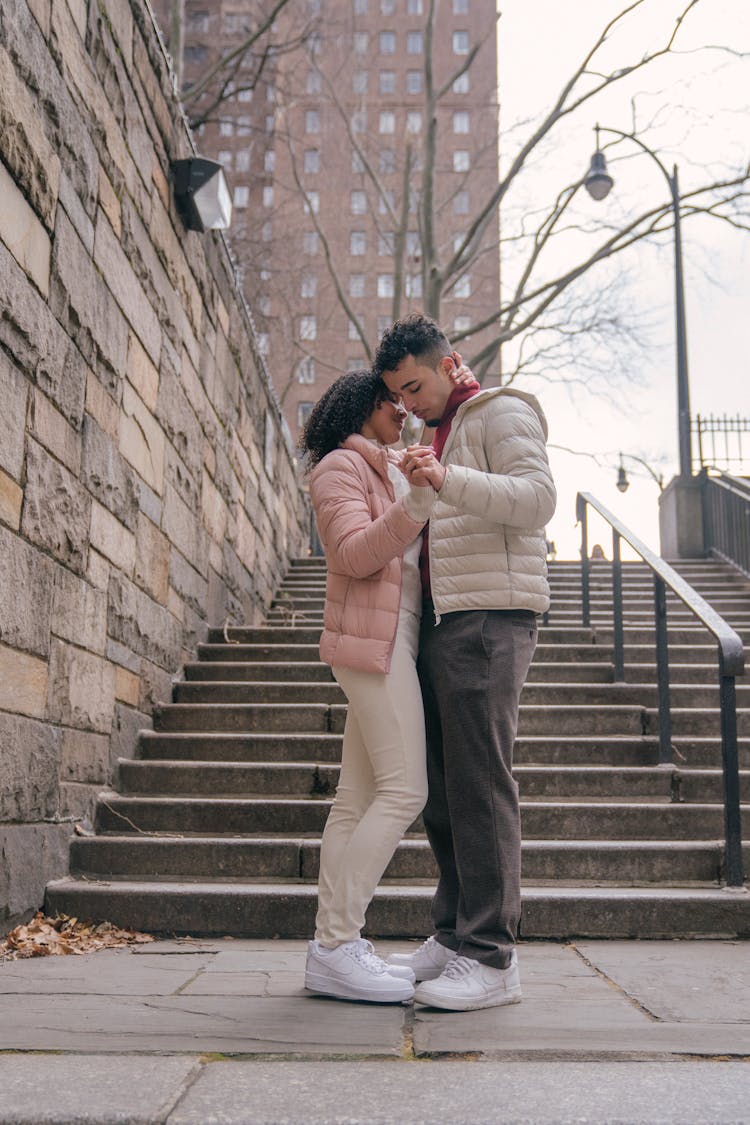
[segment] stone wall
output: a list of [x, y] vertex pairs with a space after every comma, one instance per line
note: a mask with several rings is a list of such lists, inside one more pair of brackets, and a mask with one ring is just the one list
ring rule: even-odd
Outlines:
[[192, 152], [147, 0], [17, 0], [0, 4], [0, 639], [0, 932], [41, 904], [45, 881], [67, 870], [67, 843], [75, 821], [90, 818], [96, 791], [113, 780], [117, 756], [133, 756], [139, 728], [149, 725], [154, 702], [170, 699], [171, 680], [213, 623], [259, 620], [290, 557], [305, 551], [309, 520], [282, 417], [263, 365], [222, 235], [187, 233], [177, 216], [170, 189], [169, 162]]

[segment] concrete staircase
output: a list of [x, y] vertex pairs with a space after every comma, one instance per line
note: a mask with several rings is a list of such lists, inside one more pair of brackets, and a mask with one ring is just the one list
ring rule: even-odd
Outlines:
[[[213, 630], [174, 690], [174, 699], [154, 713], [154, 731], [142, 731], [138, 759], [120, 761], [118, 790], [100, 794], [94, 836], [73, 839], [70, 876], [48, 885], [46, 909], [159, 932], [304, 937], [312, 934], [320, 838], [337, 778], [346, 700], [317, 654], [325, 574], [322, 560], [295, 560], [263, 627]], [[582, 629], [579, 567], [560, 561], [550, 566], [553, 601], [523, 696], [515, 758], [522, 799], [524, 888], [522, 934], [526, 938], [722, 935], [750, 936], [750, 894], [722, 889], [723, 823], [716, 647], [675, 598], [668, 601], [675, 765], [658, 766], [656, 685], [651, 576], [644, 564], [624, 563], [626, 684], [613, 683], [610, 564], [592, 564], [592, 626]], [[382, 936], [419, 936], [430, 932], [429, 906], [436, 869], [418, 821], [399, 847], [367, 916], [369, 932]], [[700, 561], [677, 564], [680, 573], [746, 638], [750, 638], [750, 582], [726, 564]], [[744, 837], [750, 841], [750, 686], [737, 682]], [[750, 842], [744, 848], [745, 870], [750, 872]]]

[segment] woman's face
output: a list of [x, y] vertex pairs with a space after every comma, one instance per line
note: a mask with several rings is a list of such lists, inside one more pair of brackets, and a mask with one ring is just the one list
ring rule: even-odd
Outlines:
[[407, 414], [401, 399], [393, 400], [387, 397], [376, 406], [361, 428], [362, 435], [368, 438], [375, 439], [385, 445], [393, 445], [399, 440]]

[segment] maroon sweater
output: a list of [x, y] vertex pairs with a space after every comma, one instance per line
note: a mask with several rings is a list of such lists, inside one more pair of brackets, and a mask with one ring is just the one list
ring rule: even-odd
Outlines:
[[[471, 398], [482, 389], [478, 382], [474, 381], [454, 388], [448, 400], [443, 414], [433, 436], [432, 447], [436, 457], [440, 459], [452, 426], [453, 419], [461, 403]], [[429, 523], [425, 529], [420, 554], [420, 572], [423, 596], [430, 599], [431, 595], [429, 553]]]

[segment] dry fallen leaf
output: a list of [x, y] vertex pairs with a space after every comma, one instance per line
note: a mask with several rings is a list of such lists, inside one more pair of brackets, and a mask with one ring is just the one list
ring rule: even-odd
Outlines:
[[43, 956], [79, 954], [130, 944], [150, 942], [154, 940], [152, 935], [118, 927], [108, 921], [95, 924], [64, 915], [49, 918], [39, 911], [30, 922], [18, 926], [10, 932], [0, 944], [0, 961]]

